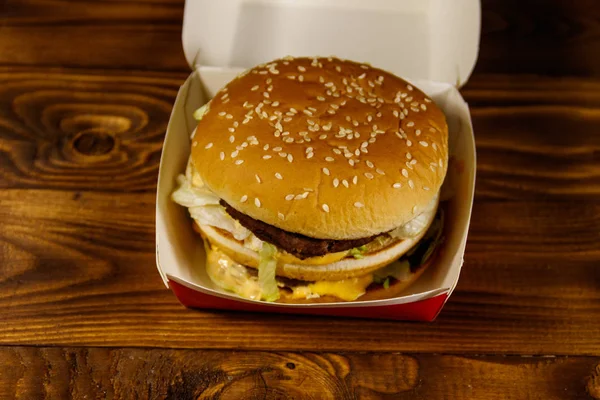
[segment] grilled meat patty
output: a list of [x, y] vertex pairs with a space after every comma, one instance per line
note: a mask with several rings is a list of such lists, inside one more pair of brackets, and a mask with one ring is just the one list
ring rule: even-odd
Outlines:
[[288, 232], [250, 217], [236, 210], [223, 200], [219, 203], [225, 207], [228, 214], [253, 233], [260, 239], [272, 244], [281, 249], [301, 259], [326, 255], [326, 254], [344, 251], [361, 246], [370, 242], [375, 239], [378, 235], [365, 238], [350, 240], [341, 240], [319, 239], [309, 237], [295, 233]]

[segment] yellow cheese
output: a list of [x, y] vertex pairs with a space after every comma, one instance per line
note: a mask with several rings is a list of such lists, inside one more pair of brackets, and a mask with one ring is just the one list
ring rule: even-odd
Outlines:
[[308, 284], [308, 285], [294, 288], [293, 291], [292, 298], [306, 298], [317, 297], [314, 295], [322, 296], [331, 295], [346, 301], [351, 301], [355, 300], [366, 292], [366, 288], [374, 281], [371, 273], [366, 276], [337, 281], [320, 281]]
[[278, 260], [286, 264], [316, 265], [324, 265], [333, 263], [341, 260], [347, 256], [348, 251], [342, 251], [344, 252], [331, 253], [321, 256], [315, 257], [311, 257], [303, 260], [296, 257], [288, 253], [278, 252]]

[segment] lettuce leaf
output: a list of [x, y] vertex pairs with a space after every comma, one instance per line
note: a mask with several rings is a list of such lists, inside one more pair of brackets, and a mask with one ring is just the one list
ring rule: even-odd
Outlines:
[[364, 245], [359, 247], [351, 249], [348, 254], [352, 256], [356, 259], [360, 259], [364, 258], [364, 253], [367, 249], [366, 245]]
[[275, 246], [263, 241], [262, 248], [259, 253], [260, 259], [258, 269], [258, 281], [261, 288], [262, 298], [267, 301], [276, 301], [279, 297], [279, 291], [276, 279], [276, 272], [277, 262], [276, 258], [277, 250]]

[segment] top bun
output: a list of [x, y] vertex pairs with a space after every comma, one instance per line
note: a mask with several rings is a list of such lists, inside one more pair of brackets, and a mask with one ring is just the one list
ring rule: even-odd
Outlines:
[[448, 132], [444, 114], [426, 95], [399, 77], [368, 65], [334, 58], [293, 58], [289, 57], [251, 68], [230, 82], [211, 100], [198, 124], [192, 145], [192, 163], [207, 187], [240, 212], [284, 230], [322, 239], [352, 239], [366, 237], [394, 229], [416, 217], [435, 199], [446, 174], [448, 154]]

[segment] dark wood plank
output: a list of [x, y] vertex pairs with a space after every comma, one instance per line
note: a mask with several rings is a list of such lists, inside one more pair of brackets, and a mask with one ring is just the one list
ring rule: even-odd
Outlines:
[[0, 11], [0, 65], [87, 67], [95, 67], [108, 69], [123, 68], [188, 71], [189, 67], [184, 59], [181, 40], [184, 0], [146, 0], [100, 1], [96, 0], [39, 2], [35, 0], [6, 0]]
[[[129, 71], [100, 72], [91, 70], [49, 70], [18, 68], [0, 68], [0, 188], [45, 188], [75, 190], [125, 191], [154, 191], [162, 140], [177, 89], [186, 77], [186, 73], [133, 73]], [[473, 79], [463, 91], [472, 108], [478, 154], [477, 197], [489, 199], [573, 199], [594, 201], [600, 193], [600, 136], [596, 130], [600, 120], [600, 83], [572, 79], [518, 78], [507, 76], [489, 76]]]
[[94, 71], [65, 73], [58, 70], [0, 69], [0, 187], [15, 187], [55, 188], [81, 190], [125, 191], [154, 190], [164, 134], [179, 85], [185, 80], [186, 74], [151, 73], [135, 74], [125, 71], [115, 74], [104, 72], [100, 74]]
[[163, 285], [155, 269], [154, 250], [154, 193], [124, 194], [13, 189], [0, 192], [0, 327], [0, 344], [114, 346], [138, 346], [267, 349], [271, 350], [386, 351], [529, 354], [584, 354], [600, 356], [600, 250], [600, 204], [588, 204], [584, 209], [577, 203], [554, 202], [513, 202], [481, 201], [476, 203], [463, 272], [458, 287], [436, 322], [431, 324], [402, 323], [185, 310]]
[[462, 357], [443, 355], [364, 353], [359, 354], [264, 352], [230, 352], [177, 350], [101, 349], [4, 347], [0, 349], [0, 397], [20, 399], [110, 398], [119, 399], [275, 399], [283, 398], [356, 399], [487, 399], [500, 397], [507, 399], [600, 399], [600, 358], [572, 357], [535, 357], [531, 358], [490, 356]]
[[[21, 65], [148, 69], [188, 71], [181, 49], [181, 28], [184, 0], [97, 1], [89, 0], [75, 2], [64, 0], [41, 2], [33, 0], [6, 0], [0, 18], [0, 65]], [[600, 28], [597, 23], [600, 13], [600, 8], [595, 0], [554, 0], [550, 1], [528, 0], [482, 0], [482, 28], [480, 56], [475, 73], [520, 73], [600, 77]]]
[[597, 22], [600, 17], [600, 6], [596, 0], [553, 0], [549, 1], [531, 0], [482, 0], [482, 30], [480, 54], [475, 73], [542, 74], [560, 76], [584, 76], [598, 78], [600, 74], [600, 27]]

